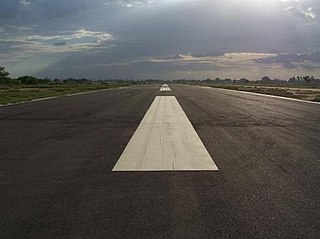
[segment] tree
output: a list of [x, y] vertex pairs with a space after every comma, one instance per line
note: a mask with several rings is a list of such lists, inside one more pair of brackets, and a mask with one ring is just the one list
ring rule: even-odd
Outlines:
[[33, 85], [38, 84], [40, 83], [39, 79], [36, 78], [32, 76], [20, 76], [22, 77], [18, 77], [17, 80], [21, 82], [22, 84], [26, 84]]
[[7, 72], [3, 66], [0, 66], [0, 82], [2, 80], [6, 80], [8, 78], [9, 74], [9, 72]]
[[268, 76], [264, 76], [263, 78], [262, 76], [261, 82], [266, 83], [270, 83], [272, 81]]
[[296, 83], [297, 81], [295, 77], [291, 77], [288, 82], [291, 83]]
[[306, 83], [310, 83], [310, 77], [308, 76], [304, 76], [303, 78], [305, 82]]
[[239, 83], [249, 83], [249, 80], [245, 78], [241, 78], [239, 81]]

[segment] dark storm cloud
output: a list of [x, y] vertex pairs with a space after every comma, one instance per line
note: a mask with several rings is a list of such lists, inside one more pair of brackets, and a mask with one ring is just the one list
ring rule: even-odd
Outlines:
[[33, 14], [47, 18], [51, 18], [62, 17], [67, 16], [94, 8], [100, 8], [107, 5], [110, 9], [116, 7], [133, 7], [152, 4], [155, 1], [145, 0], [66, 0], [5, 0], [1, 0], [0, 14], [0, 18], [10, 18], [17, 17], [29, 18], [28, 14]]
[[299, 53], [301, 54], [293, 53], [279, 53], [276, 57], [272, 57], [261, 59], [256, 60], [257, 63], [263, 63], [268, 64], [281, 63], [285, 68], [292, 69], [296, 68], [299, 66], [305, 66], [306, 68], [311, 67], [311, 65], [305, 63], [320, 63], [320, 52], [317, 52], [313, 53]]
[[55, 42], [57, 43], [53, 43], [53, 45], [58, 46], [64, 46], [68, 44], [65, 42]]
[[3, 0], [1, 1], [0, 10], [0, 19], [4, 19], [13, 17], [17, 15], [20, 10], [21, 4], [19, 0]]
[[157, 78], [176, 72], [182, 72], [195, 71], [199, 72], [206, 71], [214, 71], [218, 67], [209, 63], [199, 63], [195, 62], [177, 63], [164, 62], [158, 63], [146, 61], [141, 61], [139, 62], [134, 62], [130, 64], [85, 64], [73, 65], [65, 69], [63, 68], [62, 64], [58, 64], [45, 70], [45, 74], [49, 73], [54, 76], [59, 77], [59, 75], [55, 75], [57, 72], [57, 70], [64, 70], [65, 74], [63, 74], [67, 77], [71, 76], [80, 77], [92, 77], [98, 79], [107, 79], [108, 77], [115, 78], [131, 78], [131, 79], [144, 77]]
[[48, 0], [44, 0], [40, 2], [38, 2], [38, 3], [41, 8], [42, 9], [45, 16], [50, 17], [59, 17], [68, 15], [72, 14], [76, 12], [82, 11], [89, 7], [89, 5], [90, 1], [84, 0], [71, 1], [59, 0], [53, 0], [55, 1]]
[[37, 20], [40, 16], [44, 18], [61, 17], [67, 16], [75, 13], [80, 12], [93, 7], [103, 4], [103, 0], [67, 0], [69, 1], [61, 0], [7, 0], [1, 0], [0, 14], [0, 18], [12, 18], [16, 17], [26, 19], [30, 19]]
[[[279, 4], [268, 8], [263, 5], [255, 4], [241, 4], [236, 1], [228, 0], [229, 4], [216, 1], [199, 0], [201, 1], [181, 1], [176, 4], [165, 6], [160, 4], [156, 7], [131, 10], [131, 1], [121, 3], [124, 5], [129, 4], [128, 8], [121, 11], [118, 16], [112, 15], [108, 20], [108, 27], [117, 36], [116, 46], [111, 50], [84, 57], [81, 62], [77, 59], [68, 58], [67, 62], [60, 65], [75, 65], [85, 62], [89, 65], [100, 64], [106, 64], [105, 68], [101, 67], [91, 71], [100, 72], [104, 69], [106, 73], [118, 74], [124, 76], [127, 72], [127, 76], [134, 75], [147, 71], [157, 74], [161, 71], [166, 72], [176, 69], [190, 71], [194, 65], [193, 71], [199, 69], [206, 70], [215, 69], [210, 65], [202, 64], [198, 65], [190, 63], [186, 66], [177, 65], [169, 62], [163, 63], [142, 62], [131, 64], [132, 60], [143, 57], [156, 57], [164, 59], [168, 56], [172, 58], [181, 58], [180, 54], [190, 54], [195, 57], [220, 56], [227, 52], [257, 52], [304, 51], [306, 46], [315, 45], [320, 48], [320, 43], [315, 43], [313, 35], [301, 35], [300, 29], [296, 27], [297, 21], [292, 19], [291, 15], [283, 13], [286, 6]], [[295, 63], [281, 61], [284, 67], [292, 69], [296, 67]], [[106, 65], [113, 62], [130, 62], [128, 65]], [[304, 31], [313, 31], [306, 24]]]

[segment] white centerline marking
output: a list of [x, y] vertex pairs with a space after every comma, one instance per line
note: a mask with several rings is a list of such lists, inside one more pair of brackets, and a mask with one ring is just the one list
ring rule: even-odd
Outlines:
[[165, 92], [166, 91], [170, 92], [171, 90], [170, 88], [167, 84], [163, 84], [161, 88], [160, 89], [161, 92]]
[[169, 92], [172, 90], [168, 87], [161, 87], [160, 90], [162, 92]]
[[113, 169], [113, 171], [165, 171], [182, 170], [187, 171], [214, 170], [218, 169], [186, 115], [177, 100], [175, 96], [157, 96], [150, 107], [131, 139]]

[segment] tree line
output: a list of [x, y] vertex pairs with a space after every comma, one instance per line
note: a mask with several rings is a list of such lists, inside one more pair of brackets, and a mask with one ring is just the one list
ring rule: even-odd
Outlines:
[[[320, 79], [318, 79], [313, 76], [302, 76], [292, 77], [288, 80], [278, 79], [279, 78], [272, 79], [268, 76], [264, 76], [259, 80], [253, 81], [249, 81], [249, 80], [245, 78], [237, 79], [224, 79], [218, 78], [212, 79], [208, 78], [204, 80], [200, 80], [202, 82], [200, 83], [209, 84], [246, 84], [250, 83], [263, 84], [270, 84], [277, 85], [292, 84], [313, 85], [320, 85]], [[179, 80], [175, 80], [172, 82], [179, 83], [192, 83], [196, 84], [200, 81], [195, 79], [190, 80], [188, 79], [177, 79]]]
[[[50, 83], [61, 84], [65, 83], [70, 84], [90, 84], [94, 82], [103, 83], [111, 83], [142, 84], [147, 84], [152, 83], [163, 82], [163, 79], [148, 79], [144, 80], [134, 79], [115, 79], [99, 80], [93, 81], [85, 78], [77, 79], [73, 78], [63, 79], [59, 79], [41, 78], [37, 78], [33, 76], [23, 76], [15, 78], [11, 78], [9, 72], [2, 66], [0, 66], [0, 84], [20, 84], [27, 85], [48, 84]], [[260, 80], [254, 81], [250, 81], [246, 78], [236, 79], [220, 79], [220, 78], [200, 80], [201, 83], [212, 84], [246, 84], [250, 83], [265, 84], [299, 84], [316, 85], [320, 85], [320, 79], [316, 78], [313, 76], [297, 76], [291, 77], [288, 81], [281, 79], [272, 79], [267, 76], [263, 76]], [[186, 83], [190, 84], [195, 83], [195, 84], [199, 83], [199, 80], [193, 79], [194, 80], [186, 79], [177, 79], [169, 82], [176, 83]]]

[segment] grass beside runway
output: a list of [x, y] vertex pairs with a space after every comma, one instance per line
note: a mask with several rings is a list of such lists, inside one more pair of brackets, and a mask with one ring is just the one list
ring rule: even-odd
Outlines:
[[234, 85], [214, 84], [205, 84], [204, 86], [234, 90], [250, 92], [270, 95], [279, 96], [297, 99], [318, 102], [320, 102], [320, 87], [312, 87], [308, 88], [304, 87], [305, 88], [299, 87], [275, 86], [269, 85], [271, 86], [251, 85]]
[[32, 85], [0, 85], [0, 105], [5, 105], [11, 103], [27, 102], [32, 100], [51, 97], [60, 97], [65, 96], [71, 94], [94, 91], [116, 88], [127, 86], [126, 84], [112, 84], [95, 83], [91, 84], [54, 84]]

